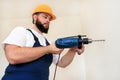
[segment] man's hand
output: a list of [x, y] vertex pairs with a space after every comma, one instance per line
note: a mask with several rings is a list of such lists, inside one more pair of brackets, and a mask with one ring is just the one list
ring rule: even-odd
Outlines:
[[57, 48], [54, 43], [52, 44], [51, 44], [47, 47], [49, 47], [49, 52], [55, 54], [60, 54], [64, 49]]
[[80, 49], [76, 49], [76, 52], [80, 55], [83, 53], [85, 48], [83, 44], [82, 43], [82, 48]]
[[84, 52], [84, 48], [85, 48], [83, 44], [82, 43], [82, 47], [83, 48], [79, 49], [76, 47], [69, 49], [71, 50], [78, 53], [80, 55]]

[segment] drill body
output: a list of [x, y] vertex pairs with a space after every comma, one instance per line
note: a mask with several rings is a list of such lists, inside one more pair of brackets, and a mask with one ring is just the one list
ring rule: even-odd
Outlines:
[[81, 38], [86, 36], [87, 35], [81, 36], [83, 35], [77, 35], [79, 36], [74, 36], [62, 38], [57, 39], [55, 42], [56, 47], [59, 48], [67, 48], [78, 47], [80, 49], [82, 46], [82, 44], [87, 44], [92, 42], [92, 40], [87, 38]]
[[69, 38], [60, 38], [55, 41], [56, 47], [59, 48], [69, 48], [73, 47], [78, 46], [79, 42], [79, 38], [67, 37]]

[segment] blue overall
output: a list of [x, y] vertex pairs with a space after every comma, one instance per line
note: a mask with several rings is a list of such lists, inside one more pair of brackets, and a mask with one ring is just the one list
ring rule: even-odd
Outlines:
[[[12, 65], [10, 63], [6, 69], [5, 74], [2, 79], [3, 80], [48, 80], [49, 78], [49, 66], [51, 65], [53, 57], [51, 53], [47, 54], [43, 56], [38, 59], [28, 63], [27, 63]], [[26, 29], [31, 32], [34, 38], [35, 42], [33, 46], [34, 47], [42, 46], [38, 40], [38, 39], [33, 33], [30, 29]], [[46, 39], [46, 45], [49, 45], [49, 43]]]

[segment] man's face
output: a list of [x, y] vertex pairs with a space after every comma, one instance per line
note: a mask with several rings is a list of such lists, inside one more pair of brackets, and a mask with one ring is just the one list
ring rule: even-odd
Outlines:
[[51, 21], [51, 16], [45, 13], [40, 13], [39, 15], [38, 13], [35, 24], [38, 29], [42, 32], [44, 33], [48, 33], [50, 21]]

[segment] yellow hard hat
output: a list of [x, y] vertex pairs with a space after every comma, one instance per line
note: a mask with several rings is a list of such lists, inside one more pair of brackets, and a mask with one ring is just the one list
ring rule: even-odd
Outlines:
[[56, 18], [56, 17], [53, 13], [52, 9], [47, 5], [46, 4], [42, 4], [42, 5], [37, 6], [32, 14], [33, 15], [38, 12], [43, 12], [49, 14], [51, 17], [52, 15], [52, 20], [55, 20]]

